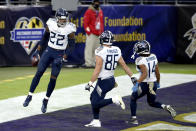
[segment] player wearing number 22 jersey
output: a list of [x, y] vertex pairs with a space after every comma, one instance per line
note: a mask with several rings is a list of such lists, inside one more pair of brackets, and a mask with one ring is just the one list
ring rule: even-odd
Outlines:
[[[101, 127], [101, 123], [99, 119], [99, 115], [100, 109], [110, 104], [114, 103], [118, 105], [123, 109], [125, 109], [125, 105], [121, 97], [116, 95], [111, 98], [107, 99], [104, 99], [107, 93], [115, 87], [117, 86], [114, 76], [114, 71], [118, 63], [122, 66], [125, 71], [130, 77], [132, 76], [132, 72], [131, 71], [125, 63], [121, 55], [121, 51], [118, 47], [114, 46], [112, 46], [112, 42], [114, 41], [114, 37], [112, 33], [109, 31], [104, 31], [100, 36], [100, 42], [101, 46], [95, 50], [96, 61], [96, 65], [92, 76], [91, 79], [85, 87], [86, 90], [90, 90], [90, 87], [93, 87], [94, 89], [91, 94], [90, 99], [92, 108], [93, 118], [94, 118], [90, 123], [85, 125], [87, 127]], [[97, 80], [96, 86], [94, 83]]]
[[156, 99], [156, 92], [157, 88], [160, 88], [160, 75], [158, 65], [158, 61], [155, 54], [151, 54], [150, 51], [150, 45], [148, 41], [144, 40], [142, 41], [140, 41], [134, 45], [134, 50], [133, 48], [134, 53], [133, 58], [135, 54], [138, 54], [139, 56], [136, 60], [135, 62], [137, 71], [139, 71], [140, 75], [138, 79], [139, 80], [136, 80], [134, 85], [132, 89], [133, 91], [131, 97], [130, 107], [131, 111], [131, 119], [128, 121], [126, 122], [129, 122], [133, 124], [138, 124], [138, 121], [136, 115], [136, 111], [137, 105], [136, 101], [140, 98], [145, 95], [147, 95], [147, 101], [150, 106], [157, 108], [164, 109], [170, 113], [172, 117], [175, 117], [176, 116], [176, 112], [175, 111], [170, 105], [166, 105], [161, 103], [157, 101], [155, 101]]
[[23, 104], [24, 107], [27, 107], [32, 99], [32, 95], [36, 88], [41, 78], [47, 67], [51, 64], [51, 74], [45, 98], [43, 100], [41, 110], [44, 114], [46, 112], [47, 108], [48, 101], [55, 87], [56, 81], [57, 78], [60, 72], [62, 66], [63, 58], [66, 59], [69, 54], [71, 53], [74, 48], [75, 42], [74, 38], [76, 30], [76, 26], [72, 23], [68, 21], [68, 13], [65, 9], [61, 8], [56, 11], [56, 13], [55, 18], [49, 18], [49, 19], [46, 24], [47, 24], [46, 30], [44, 35], [38, 46], [37, 50], [33, 53], [33, 57], [39, 56], [39, 53], [43, 46], [48, 40], [48, 46], [42, 55], [40, 61], [38, 65], [37, 71], [32, 81], [30, 88], [29, 93], [26, 99]]

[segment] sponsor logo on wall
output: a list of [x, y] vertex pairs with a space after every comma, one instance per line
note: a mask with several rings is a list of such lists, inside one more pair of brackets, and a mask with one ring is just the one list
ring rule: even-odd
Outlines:
[[19, 42], [26, 52], [29, 55], [31, 52], [41, 39], [43, 35], [45, 30], [44, 25], [41, 19], [37, 17], [32, 17], [29, 19], [25, 17], [20, 17], [17, 21], [15, 25], [15, 28], [10, 32], [11, 34], [11, 40], [13, 40], [15, 42]]

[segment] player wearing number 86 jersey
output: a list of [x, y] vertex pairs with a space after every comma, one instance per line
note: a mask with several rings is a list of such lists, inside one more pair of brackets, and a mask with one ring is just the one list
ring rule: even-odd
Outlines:
[[[100, 36], [100, 42], [101, 46], [95, 50], [96, 60], [96, 65], [92, 76], [90, 81], [89, 82], [85, 87], [86, 90], [90, 90], [90, 87], [94, 87], [94, 89], [91, 94], [90, 99], [92, 107], [93, 117], [94, 118], [92, 122], [84, 126], [89, 127], [101, 127], [101, 123], [99, 119], [99, 115], [100, 109], [110, 104], [114, 103], [121, 106], [122, 109], [125, 109], [125, 105], [121, 97], [116, 95], [111, 98], [107, 99], [104, 99], [106, 94], [113, 89], [117, 85], [115, 81], [114, 75], [114, 71], [118, 63], [122, 66], [125, 71], [130, 77], [132, 76], [132, 72], [131, 71], [125, 63], [121, 55], [121, 50], [117, 47], [112, 45], [114, 38], [113, 34], [109, 31], [108, 30], [103, 32]], [[98, 78], [95, 88], [94, 86], [94, 82], [95, 82], [97, 78]]]
[[121, 51], [118, 47], [114, 46], [109, 47], [105, 46], [102, 46], [98, 48], [95, 51], [95, 55], [100, 57], [100, 59], [101, 57], [103, 61], [103, 65], [98, 77], [99, 78], [103, 79], [108, 78], [112, 76], [114, 76], [114, 71], [117, 65], [117, 63], [121, 57]]
[[32, 81], [29, 91], [29, 93], [25, 100], [23, 104], [24, 108], [28, 106], [32, 98], [32, 94], [33, 94], [43, 74], [49, 65], [51, 64], [51, 74], [50, 79], [47, 90], [46, 95], [43, 100], [41, 109], [42, 113], [46, 113], [48, 101], [54, 89], [56, 84], [56, 80], [60, 72], [62, 66], [63, 58], [66, 59], [69, 54], [71, 53], [74, 48], [75, 44], [75, 38], [76, 26], [68, 21], [68, 13], [65, 9], [61, 8], [56, 11], [56, 13], [55, 18], [49, 18], [49, 19], [46, 24], [47, 24], [46, 30], [43, 36], [41, 41], [40, 41], [37, 49], [33, 55], [39, 56], [39, 53], [45, 43], [46, 45], [48, 40], [48, 46], [44, 51], [39, 62], [38, 66], [37, 71]]

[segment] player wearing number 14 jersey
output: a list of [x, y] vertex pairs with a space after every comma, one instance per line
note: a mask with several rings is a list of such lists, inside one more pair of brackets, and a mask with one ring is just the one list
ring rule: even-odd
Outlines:
[[42, 55], [40, 61], [38, 65], [37, 71], [32, 81], [30, 88], [29, 93], [23, 104], [24, 107], [27, 107], [32, 99], [32, 95], [36, 88], [41, 78], [47, 67], [51, 64], [51, 74], [50, 79], [47, 90], [46, 95], [42, 102], [42, 106], [41, 109], [42, 113], [46, 113], [48, 101], [55, 87], [56, 81], [57, 78], [60, 72], [62, 66], [63, 58], [66, 59], [69, 54], [71, 53], [74, 48], [75, 42], [74, 38], [76, 30], [76, 26], [72, 23], [68, 21], [68, 13], [65, 9], [61, 8], [56, 11], [56, 13], [55, 18], [49, 18], [49, 19], [46, 24], [47, 24], [46, 30], [44, 35], [38, 46], [37, 50], [31, 55], [34, 57], [39, 58], [39, 53], [43, 46], [48, 40], [48, 46]]
[[158, 66], [158, 62], [155, 54], [151, 54], [150, 51], [150, 45], [148, 41], [144, 40], [139, 42], [137, 42], [134, 46], [133, 52], [134, 50], [133, 58], [135, 54], [138, 54], [139, 56], [136, 60], [135, 62], [137, 71], [139, 71], [140, 75], [138, 80], [135, 80], [134, 85], [132, 89], [133, 91], [131, 97], [130, 107], [131, 111], [131, 120], [126, 122], [130, 122], [133, 124], [138, 124], [138, 121], [136, 117], [136, 112], [137, 104], [136, 102], [137, 100], [145, 95], [147, 95], [147, 101], [150, 106], [157, 108], [163, 109], [167, 111], [171, 114], [172, 118], [176, 116], [176, 112], [175, 111], [170, 105], [166, 105], [159, 102], [155, 101], [156, 97], [156, 92], [157, 88], [160, 88], [160, 75]]
[[[100, 36], [100, 42], [101, 46], [95, 50], [96, 60], [96, 65], [92, 76], [91, 79], [85, 87], [86, 90], [90, 90], [90, 87], [93, 87], [94, 89], [91, 94], [90, 99], [92, 108], [93, 118], [93, 120], [88, 124], [84, 126], [89, 127], [101, 127], [101, 123], [99, 119], [99, 117], [100, 109], [110, 104], [114, 103], [118, 105], [123, 109], [125, 109], [125, 105], [121, 97], [119, 96], [112, 96], [114, 97], [108, 99], [104, 99], [106, 94], [115, 87], [117, 86], [114, 76], [114, 71], [118, 63], [122, 66], [125, 71], [130, 77], [132, 76], [132, 72], [131, 71], [125, 63], [121, 55], [121, 51], [118, 47], [114, 46], [112, 46], [112, 42], [114, 41], [114, 37], [112, 33], [109, 31], [104, 31]], [[96, 86], [94, 86], [94, 82], [97, 80]]]

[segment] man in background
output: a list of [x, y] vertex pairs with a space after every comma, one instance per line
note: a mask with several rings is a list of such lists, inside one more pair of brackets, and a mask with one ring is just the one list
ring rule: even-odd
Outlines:
[[100, 7], [100, 3], [99, 0], [93, 0], [92, 5], [91, 4], [85, 13], [84, 16], [84, 29], [86, 33], [86, 39], [85, 52], [84, 57], [85, 55], [85, 62], [83, 66], [88, 68], [95, 67], [95, 56], [94, 52], [97, 47], [98, 49], [99, 43], [99, 36], [104, 30], [104, 26], [103, 13]]

